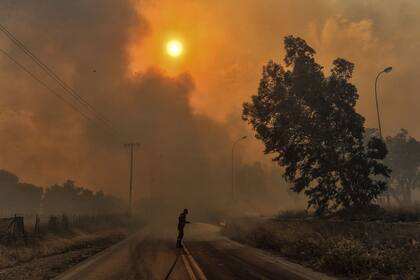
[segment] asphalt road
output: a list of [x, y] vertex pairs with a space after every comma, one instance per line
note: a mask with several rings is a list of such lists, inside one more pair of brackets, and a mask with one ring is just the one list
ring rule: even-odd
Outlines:
[[219, 228], [213, 225], [196, 223], [187, 226], [185, 242], [187, 251], [174, 249], [176, 232], [168, 230], [161, 226], [150, 227], [136, 234], [96, 256], [84, 262], [58, 277], [59, 280], [83, 280], [156, 279], [163, 280], [172, 266], [174, 267], [168, 279], [195, 279], [199, 280], [212, 279], [222, 280], [233, 279], [245, 280], [250, 279], [302, 280], [313, 279], [334, 279], [324, 275], [314, 272], [299, 265], [291, 263], [281, 258], [273, 256], [260, 250], [239, 244], [226, 238], [219, 234]]

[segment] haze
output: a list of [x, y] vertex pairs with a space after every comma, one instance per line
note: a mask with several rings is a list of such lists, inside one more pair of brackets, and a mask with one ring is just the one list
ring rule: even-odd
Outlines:
[[[393, 135], [401, 128], [406, 128], [413, 137], [420, 138], [418, 119], [420, 81], [415, 74], [420, 63], [420, 40], [418, 36], [420, 25], [420, 2], [415, 0], [387, 1], [382, 0], [354, 1], [323, 0], [317, 1], [290, 0], [242, 1], [197, 1], [189, 0], [131, 1], [127, 0], [57, 1], [19, 1], [5, 0], [0, 3], [1, 24], [5, 26], [113, 124], [119, 130], [117, 138], [82, 117], [38, 84], [5, 57], [0, 56], [0, 145], [1, 149], [0, 166], [19, 175], [22, 179], [45, 187], [71, 178], [82, 185], [127, 199], [128, 153], [122, 143], [130, 141], [141, 142], [141, 147], [136, 151], [134, 196], [138, 199], [155, 195], [165, 196], [179, 205], [199, 206], [205, 203], [222, 205], [229, 194], [230, 174], [230, 150], [233, 141], [243, 135], [253, 136], [253, 132], [241, 119], [242, 104], [256, 93], [262, 65], [270, 59], [279, 60], [284, 56], [282, 45], [284, 36], [291, 34], [305, 38], [317, 51], [317, 61], [328, 66], [335, 57], [343, 57], [355, 63], [355, 74], [352, 82], [358, 87], [360, 95], [358, 110], [366, 119], [366, 127], [377, 127], [373, 87], [376, 74], [391, 64], [394, 68], [393, 72], [381, 78], [380, 99], [384, 135]], [[270, 172], [277, 169], [268, 156], [262, 156], [262, 146], [250, 137], [237, 148], [237, 161], [243, 165], [253, 166], [260, 161]], [[2, 35], [0, 46], [53, 86], [57, 86]], [[174, 36], [183, 42], [184, 54], [176, 60], [165, 53], [166, 43]], [[279, 179], [268, 186], [284, 205], [288, 187]]]

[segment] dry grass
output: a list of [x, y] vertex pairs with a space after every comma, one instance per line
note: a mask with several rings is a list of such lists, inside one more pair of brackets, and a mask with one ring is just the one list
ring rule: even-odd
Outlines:
[[285, 219], [279, 218], [263, 221], [234, 221], [228, 224], [224, 231], [232, 239], [274, 252], [298, 262], [303, 263], [317, 270], [329, 272], [341, 276], [357, 279], [420, 279], [420, 224], [414, 222], [408, 223], [394, 223], [379, 221], [344, 221], [309, 218], [296, 218], [301, 216], [288, 213]]
[[127, 233], [127, 229], [116, 229], [112, 230], [108, 229], [95, 232], [87, 232], [78, 230], [74, 230], [70, 233], [64, 234], [47, 234], [39, 239], [30, 240], [27, 246], [23, 245], [0, 245], [0, 269], [2, 269], [33, 260], [34, 259], [64, 253], [71, 251], [85, 248], [91, 246], [96, 246], [103, 243], [110, 244], [114, 243], [122, 239]]

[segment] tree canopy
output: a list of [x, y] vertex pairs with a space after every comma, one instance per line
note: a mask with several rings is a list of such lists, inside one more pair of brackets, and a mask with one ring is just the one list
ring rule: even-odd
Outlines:
[[28, 183], [22, 183], [16, 175], [10, 172], [4, 170], [0, 170], [0, 216], [7, 216], [17, 214], [21, 215], [28, 214], [37, 214], [41, 212], [41, 207], [45, 214], [102, 214], [117, 213], [125, 210], [125, 205], [118, 199], [109, 195], [105, 195], [102, 191], [94, 192], [84, 188], [76, 186], [74, 182], [70, 180], [61, 185], [55, 185], [45, 189]]
[[19, 182], [19, 178], [12, 173], [4, 170], [0, 170], [0, 211], [2, 215], [23, 214], [29, 214], [38, 213], [42, 196], [43, 190], [41, 187], [38, 187], [31, 184], [23, 183]]
[[61, 185], [54, 185], [46, 189], [44, 196], [43, 203], [44, 212], [51, 214], [59, 214], [63, 213], [72, 214], [106, 214], [120, 212], [124, 210], [123, 203], [114, 197], [105, 195], [102, 191], [95, 192], [75, 185], [74, 181], [68, 180]]
[[304, 192], [308, 197], [308, 207], [314, 207], [319, 214], [342, 207], [368, 204], [386, 189], [386, 182], [378, 175], [389, 176], [389, 169], [379, 161], [384, 159], [387, 153], [386, 146], [382, 140], [373, 136], [365, 147], [364, 143], [364, 118], [354, 110], [358, 97], [357, 88], [350, 82], [355, 64], [340, 58], [335, 59], [329, 76], [324, 76], [323, 67], [315, 61], [315, 51], [302, 38], [287, 36], [284, 41], [286, 54], [284, 59], [285, 67], [271, 60], [264, 66], [257, 95], [252, 96], [252, 101], [243, 105], [243, 119], [249, 122], [256, 131], [256, 137], [265, 143], [265, 154], [274, 154], [273, 160], [284, 167], [284, 176], [287, 181], [292, 183], [292, 190], [299, 193]]

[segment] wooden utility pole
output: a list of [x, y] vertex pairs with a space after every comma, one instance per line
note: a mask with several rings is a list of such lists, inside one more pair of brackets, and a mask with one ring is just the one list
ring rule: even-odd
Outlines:
[[135, 148], [141, 146], [139, 145], [141, 144], [132, 142], [130, 143], [125, 144], [125, 147], [128, 147], [130, 150], [130, 166], [129, 185], [129, 203], [128, 214], [131, 218], [132, 212], [132, 192], [133, 174], [134, 156], [134, 150]]

